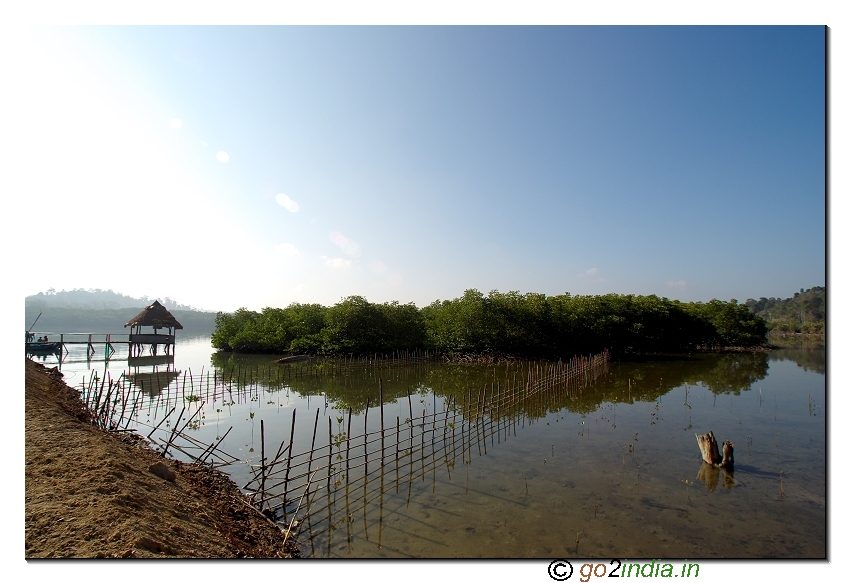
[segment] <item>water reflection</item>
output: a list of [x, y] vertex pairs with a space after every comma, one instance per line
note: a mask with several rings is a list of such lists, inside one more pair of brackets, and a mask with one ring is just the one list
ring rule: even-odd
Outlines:
[[736, 484], [734, 477], [734, 473], [733, 469], [728, 469], [727, 467], [717, 468], [703, 461], [697, 473], [697, 480], [705, 483], [706, 488], [710, 493], [716, 490], [721, 474], [723, 477], [723, 487], [729, 489], [733, 488]]
[[[186, 417], [203, 407], [195, 435], [201, 443], [227, 436], [220, 448], [242, 460], [225, 468], [241, 487], [257, 476], [263, 444], [259, 436], [265, 422], [265, 456], [270, 460], [310, 450], [312, 442], [324, 448], [300, 470], [293, 458], [290, 478], [330, 465], [334, 470], [314, 477], [320, 489], [302, 503], [311, 508], [298, 536], [303, 555], [381, 557], [531, 557], [592, 554], [643, 557], [824, 557], [825, 481], [824, 380], [814, 351], [807, 355], [772, 353], [697, 354], [661, 360], [644, 359], [611, 363], [608, 374], [573, 389], [520, 400], [514, 408], [491, 407], [470, 395], [506, 396], [521, 389], [535, 364], [461, 365], [426, 362], [403, 366], [321, 362], [274, 365], [272, 356], [213, 355], [209, 378], [202, 383], [182, 375], [145, 405], [152, 408], [150, 424], [159, 423], [163, 411], [187, 407]], [[740, 445], [740, 462], [734, 472], [703, 465], [692, 434], [710, 430]], [[290, 500], [289, 516], [299, 501], [289, 493], [280, 498]], [[381, 388], [383, 392], [385, 433], [381, 431]], [[705, 532], [722, 531], [724, 537], [706, 537]]]
[[772, 351], [768, 353], [770, 361], [781, 361], [785, 360], [794, 362], [799, 367], [807, 372], [811, 371], [820, 374], [825, 375], [826, 371], [826, 351], [824, 345], [810, 345], [812, 344], [795, 348], [784, 348]]
[[[411, 395], [438, 397], [444, 400], [464, 401], [471, 389], [487, 385], [495, 392], [510, 391], [525, 384], [530, 373], [546, 363], [513, 362], [494, 364], [463, 364], [424, 362], [408, 365], [365, 366], [361, 364], [342, 365], [328, 361], [288, 365], [272, 365], [269, 357], [226, 354], [214, 354], [211, 361], [224, 377], [234, 377], [243, 384], [258, 384], [271, 391], [289, 389], [302, 396], [324, 396], [334, 408], [362, 413], [370, 406], [374, 407], [379, 398], [379, 382], [383, 383], [384, 402], [403, 401]], [[730, 394], [739, 395], [767, 376], [769, 367], [768, 352], [709, 354], [623, 361], [611, 369], [612, 373], [596, 383], [593, 389], [583, 390], [576, 395], [558, 395], [557, 399], [535, 404], [534, 411], [525, 412], [536, 418], [563, 409], [576, 413], [587, 414], [597, 410], [604, 402], [627, 403], [654, 401], [677, 387], [688, 385], [703, 385], [717, 395]]]
[[181, 376], [181, 371], [167, 370], [159, 371], [132, 374], [126, 375], [127, 380], [138, 388], [142, 392], [151, 397], [159, 396], [163, 390], [167, 390], [170, 385]]

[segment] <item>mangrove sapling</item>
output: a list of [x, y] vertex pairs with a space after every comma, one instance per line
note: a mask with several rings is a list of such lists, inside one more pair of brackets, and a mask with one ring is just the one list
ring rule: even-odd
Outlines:
[[687, 495], [687, 501], [690, 506], [692, 504], [691, 503], [689, 495], [689, 489], [692, 484], [693, 486], [693, 482], [688, 479], [684, 479], [680, 481], [686, 485]]

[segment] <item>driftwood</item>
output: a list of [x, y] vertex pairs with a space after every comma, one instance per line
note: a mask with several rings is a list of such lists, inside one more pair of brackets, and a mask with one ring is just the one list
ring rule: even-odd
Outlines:
[[734, 444], [728, 440], [723, 443], [723, 455], [721, 456], [716, 439], [715, 438], [713, 432], [710, 431], [704, 435], [695, 434], [701, 453], [703, 461], [716, 468], [732, 468], [734, 464], [733, 452]]
[[310, 360], [312, 357], [308, 355], [295, 355], [293, 356], [289, 356], [283, 357], [274, 361], [275, 363], [280, 364], [287, 364], [303, 362]]

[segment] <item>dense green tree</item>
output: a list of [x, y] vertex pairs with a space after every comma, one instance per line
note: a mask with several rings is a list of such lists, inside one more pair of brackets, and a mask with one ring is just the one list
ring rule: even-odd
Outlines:
[[459, 298], [434, 302], [420, 310], [415, 305], [394, 303], [374, 304], [359, 296], [351, 296], [328, 308], [313, 304], [294, 304], [284, 309], [268, 308], [259, 313], [241, 309], [231, 315], [218, 314], [212, 344], [219, 349], [247, 352], [286, 352], [360, 355], [427, 348], [451, 355], [510, 356], [524, 358], [568, 358], [576, 354], [594, 353], [606, 348], [619, 352], [686, 351], [698, 346], [754, 346], [765, 342], [766, 326], [746, 305], [716, 300], [705, 303], [684, 303], [654, 296], [619, 295], [575, 296], [568, 294], [548, 297], [544, 294], [492, 291], [486, 296], [478, 290], [469, 289]]
[[326, 316], [326, 325], [323, 331], [323, 348], [325, 352], [349, 354], [366, 354], [386, 351], [390, 348], [386, 332], [388, 328], [388, 320], [385, 312], [377, 305], [369, 302], [360, 296], [350, 296], [330, 308]]
[[825, 327], [826, 311], [826, 288], [816, 286], [809, 289], [802, 289], [790, 298], [783, 299], [762, 297], [757, 300], [749, 299], [744, 303], [752, 312], [765, 320], [769, 329], [781, 332], [796, 332], [823, 333]]

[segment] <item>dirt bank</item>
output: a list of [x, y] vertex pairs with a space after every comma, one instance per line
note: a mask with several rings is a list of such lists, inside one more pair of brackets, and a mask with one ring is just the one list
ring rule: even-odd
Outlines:
[[[220, 558], [243, 557], [271, 558], [292, 556], [294, 545], [289, 539], [284, 550], [284, 536], [280, 529], [252, 508], [235, 485], [220, 472], [161, 458], [132, 439], [104, 432], [89, 424], [77, 393], [63, 382], [59, 374], [27, 359], [25, 379], [25, 557], [177, 557]], [[174, 482], [160, 477], [150, 471], [150, 466], [164, 461], [174, 472]]]

